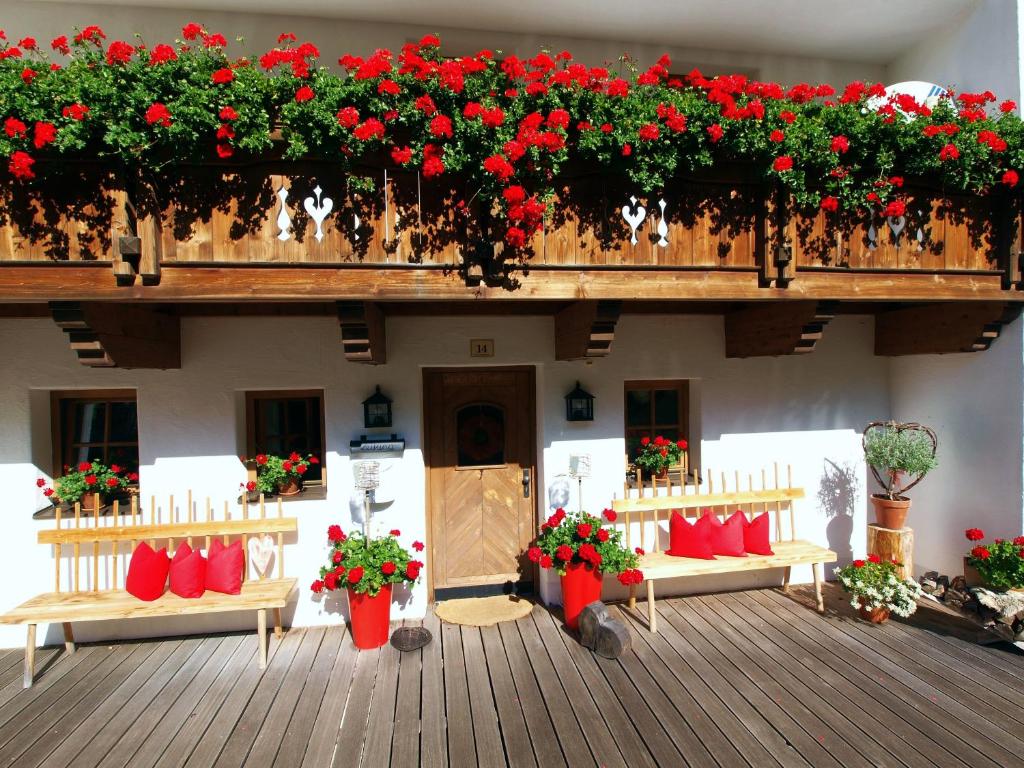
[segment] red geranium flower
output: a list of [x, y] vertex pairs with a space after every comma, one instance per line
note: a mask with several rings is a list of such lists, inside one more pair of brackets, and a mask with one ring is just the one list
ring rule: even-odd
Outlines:
[[643, 548], [639, 547], [635, 547], [634, 552], [639, 556], [643, 556], [645, 555], [645, 551]]
[[603, 528], [598, 528], [596, 535], [598, 540], [603, 543], [607, 541], [609, 537], [609, 531]]
[[112, 477], [107, 479], [106, 485], [111, 488], [118, 487], [119, 483], [118, 479]]
[[1016, 546], [1024, 546], [1024, 536], [1018, 536], [1013, 539], [1013, 544]]
[[724, 130], [720, 124], [714, 123], [716, 124], [709, 125], [706, 129], [711, 139], [712, 143], [716, 143], [724, 136]]
[[286, 460], [282, 462], [282, 468], [286, 473], [292, 471], [293, 466], [291, 461]]
[[90, 486], [95, 485], [97, 481], [97, 478], [95, 474], [87, 474], [84, 479], [85, 483]]
[[566, 562], [572, 559], [573, 555], [573, 551], [570, 546], [563, 544], [558, 547], [556, 551], [556, 557], [561, 560]]
[[46, 122], [36, 122], [34, 126], [34, 134], [33, 143], [36, 148], [42, 148], [51, 143], [56, 139], [57, 132], [56, 128], [52, 123]]
[[375, 118], [369, 118], [356, 127], [353, 133], [356, 138], [362, 141], [367, 141], [376, 138], [383, 138], [385, 131], [385, 127], [383, 123]]
[[617, 518], [617, 513], [613, 509], [607, 508], [603, 510], [603, 516], [610, 522], [615, 522]]
[[785, 155], [774, 158], [773, 167], [776, 172], [786, 172], [793, 168], [793, 162], [792, 157]]
[[185, 25], [182, 29], [182, 35], [185, 40], [196, 40], [202, 35], [204, 31], [201, 25], [193, 22]]
[[299, 464], [295, 466], [295, 471], [300, 475], [304, 475], [308, 468], [307, 464], [303, 464]]
[[398, 95], [401, 90], [400, 86], [394, 81], [386, 78], [379, 83], [377, 89], [379, 94], [384, 95]]
[[294, 98], [296, 102], [301, 103], [311, 100], [316, 96], [312, 88], [308, 86], [302, 86], [297, 91]]
[[348, 571], [348, 582], [353, 585], [358, 583], [364, 575], [364, 569], [360, 566], [355, 566]]
[[395, 573], [396, 569], [395, 563], [391, 561], [385, 561], [381, 566], [381, 572], [385, 575], [389, 576]]
[[8, 117], [4, 123], [4, 130], [7, 136], [11, 138], [26, 136], [27, 128], [25, 123], [18, 119], [13, 117]]
[[395, 536], [397, 537], [401, 535], [401, 533], [399, 529], [393, 529], [389, 532], [391, 536]]
[[62, 113], [64, 117], [79, 121], [84, 120], [89, 111], [89, 107], [78, 103], [75, 103], [63, 108]]
[[74, 40], [76, 43], [87, 42], [92, 42], [99, 46], [101, 40], [106, 38], [106, 36], [100, 27], [95, 25], [89, 25], [84, 28], [75, 36]]
[[521, 248], [525, 246], [527, 239], [525, 231], [518, 227], [512, 226], [507, 229], [504, 237], [506, 244], [514, 248]]
[[784, 141], [785, 135], [783, 131], [778, 129], [776, 129], [771, 132], [769, 136], [769, 140], [775, 143], [780, 143]]
[[407, 146], [400, 148], [396, 146], [391, 149], [391, 157], [396, 164], [403, 165], [411, 161], [412, 160], [413, 152], [411, 148]]
[[265, 465], [268, 460], [267, 456], [264, 454], [256, 454], [255, 460], [258, 465]]
[[535, 563], [539, 562], [542, 556], [542, 552], [540, 548], [536, 546], [533, 546], [529, 548], [527, 553], [528, 559]]
[[880, 563], [881, 561], [880, 557], [876, 554], [868, 554], [868, 561], [872, 563]]
[[318, 579], [312, 582], [311, 587], [311, 591], [317, 594], [321, 594], [325, 586], [324, 582]]
[[64, 55], [68, 55], [70, 52], [67, 36], [63, 35], [54, 38], [51, 42], [51, 48], [56, 51]]
[[990, 551], [986, 547], [982, 546], [977, 546], [971, 549], [971, 554], [974, 558], [983, 560], [988, 559], [991, 555]]
[[1016, 186], [1019, 181], [1019, 176], [1017, 172], [1011, 169], [1006, 171], [1002, 174], [1001, 181], [1004, 185], [1011, 187]]
[[514, 167], [501, 155], [494, 155], [485, 159], [483, 163], [484, 170], [498, 178], [499, 180], [504, 182], [514, 174]]
[[978, 541], [984, 538], [984, 533], [981, 529], [975, 528], [970, 528], [965, 531], [966, 538], [970, 541]]
[[839, 199], [833, 196], [830, 195], [822, 197], [820, 206], [823, 211], [834, 212], [839, 208]]
[[545, 554], [541, 557], [540, 563], [541, 567], [547, 569], [551, 568], [553, 564], [552, 558], [549, 555]]
[[78, 471], [83, 472], [88, 471], [91, 467], [91, 463], [82, 461], [77, 466]]
[[425, 545], [420, 541], [413, 541], [412, 547], [415, 551], [420, 552], [424, 551]]
[[238, 118], [238, 113], [232, 106], [226, 106], [221, 108], [219, 115], [219, 119], [226, 121], [232, 121]]
[[214, 72], [211, 76], [212, 82], [216, 84], [225, 84], [230, 83], [234, 80], [235, 76], [234, 70], [229, 67], [224, 67]]
[[27, 84], [31, 84], [33, 80], [37, 77], [38, 73], [34, 70], [26, 67], [21, 74], [21, 79]]
[[893, 200], [888, 203], [884, 211], [884, 215], [888, 217], [900, 217], [905, 213], [906, 207], [904, 200]]
[[853, 565], [857, 568], [861, 568], [865, 566], [865, 561], [861, 559], [858, 559], [853, 561]]
[[452, 124], [450, 118], [444, 115], [437, 115], [430, 121], [430, 131], [433, 136], [440, 138], [452, 138]]
[[658, 140], [660, 134], [660, 130], [657, 124], [646, 124], [641, 126], [638, 132], [638, 136], [641, 140], [648, 141]]
[[953, 143], [948, 143], [940, 150], [939, 159], [942, 161], [958, 158], [960, 154], [958, 149]]
[[177, 54], [174, 48], [169, 45], [163, 44], [158, 44], [153, 47], [149, 54], [148, 63], [151, 66], [162, 64], [167, 62], [177, 60]]
[[123, 64], [128, 63], [135, 52], [135, 47], [128, 43], [123, 41], [113, 41], [108, 48], [106, 55], [106, 60], [108, 65]]
[[20, 150], [13, 152], [9, 160], [8, 169], [13, 176], [20, 179], [29, 179], [34, 178], [35, 174], [31, 168], [35, 161], [32, 157], [25, 152]]
[[245, 487], [248, 492], [254, 492], [258, 486], [255, 481], [251, 480], [247, 482]]
[[419, 577], [419, 572], [422, 564], [417, 561], [410, 561], [406, 568], [406, 579], [415, 580]]
[[333, 542], [345, 541], [345, 537], [340, 526], [336, 524], [329, 526], [327, 533], [329, 540]]
[[832, 137], [830, 148], [833, 153], [841, 154], [847, 152], [849, 148], [849, 141], [847, 137], [842, 135]]
[[576, 529], [576, 533], [579, 537], [585, 539], [590, 537], [592, 531], [592, 527], [590, 523], [579, 523]]
[[147, 110], [145, 114], [145, 120], [150, 125], [158, 124], [164, 127], [169, 127], [172, 121], [172, 117], [170, 112], [164, 104], [157, 102], [151, 105]]
[[324, 582], [326, 589], [333, 590], [337, 588], [339, 575], [337, 572], [330, 572], [324, 575]]

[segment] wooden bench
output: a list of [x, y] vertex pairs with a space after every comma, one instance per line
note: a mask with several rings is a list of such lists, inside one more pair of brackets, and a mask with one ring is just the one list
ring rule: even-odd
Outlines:
[[[774, 487], [767, 487], [767, 471], [762, 470], [760, 488], [754, 488], [754, 476], [748, 476], [746, 489], [742, 489], [739, 472], [733, 473], [734, 481], [733, 490], [728, 490], [726, 473], [721, 473], [718, 487], [711, 471], [706, 471], [703, 478], [694, 470], [691, 483], [673, 487], [670, 479], [650, 478], [650, 488], [646, 487], [638, 469], [635, 491], [627, 483], [624, 489], [624, 498], [613, 501], [612, 508], [617, 514], [615, 526], [623, 526], [627, 546], [631, 549], [638, 544], [646, 553], [641, 556], [639, 567], [644, 574], [648, 605], [648, 625], [651, 632], [658, 632], [654, 596], [654, 581], [661, 579], [742, 572], [778, 568], [783, 569], [783, 588], [788, 589], [792, 565], [812, 564], [818, 611], [824, 611], [822, 592], [823, 564], [837, 561], [837, 554], [827, 548], [796, 538], [794, 501], [804, 498], [804, 489], [792, 486], [792, 468], [787, 469], [787, 486], [780, 486], [778, 464], [773, 473]], [[673, 510], [687, 518], [696, 518], [708, 509], [722, 520], [741, 509], [748, 519], [767, 511], [771, 523], [773, 556], [749, 555], [745, 557], [716, 556], [715, 561], [667, 555], [660, 543], [663, 536], [668, 541], [668, 522]], [[630, 587], [629, 608], [636, 609], [636, 584]], [[783, 531], [788, 520], [788, 536]]]
[[[73, 517], [66, 517], [63, 525], [58, 508], [55, 528], [38, 532], [38, 543], [54, 546], [54, 591], [38, 595], [0, 617], [0, 623], [28, 625], [23, 687], [30, 687], [33, 681], [37, 623], [62, 623], [67, 652], [74, 652], [73, 622], [200, 614], [256, 610], [260, 668], [265, 668], [267, 660], [267, 611], [273, 609], [275, 636], [283, 635], [281, 612], [295, 588], [297, 579], [283, 577], [284, 534], [297, 531], [297, 519], [284, 517], [279, 499], [275, 516], [267, 516], [265, 502], [261, 496], [257, 515], [250, 516], [248, 504], [232, 519], [229, 504], [225, 501], [223, 519], [217, 520], [208, 498], [202, 518], [189, 493], [184, 521], [175, 506], [173, 495], [166, 510], [160, 511], [152, 498], [148, 524], [134, 496], [126, 514], [121, 514], [116, 501], [112, 517], [100, 517], [98, 504], [90, 515], [75, 504]], [[140, 600], [122, 589], [128, 561], [137, 542], [145, 541], [155, 548], [166, 545], [170, 554], [180, 541], [207, 550], [214, 537], [220, 537], [226, 546], [233, 539], [241, 539], [245, 561], [241, 594], [231, 595], [208, 591], [201, 598], [183, 599], [168, 591], [152, 603]], [[263, 575], [249, 562], [248, 537], [276, 535], [273, 566]], [[70, 548], [69, 571], [61, 575], [62, 561]], [[250, 579], [250, 568], [258, 573], [258, 579]], [[86, 573], [82, 580], [83, 559]]]

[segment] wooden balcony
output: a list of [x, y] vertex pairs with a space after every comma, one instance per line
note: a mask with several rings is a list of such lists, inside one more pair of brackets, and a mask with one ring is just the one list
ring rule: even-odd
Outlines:
[[430, 179], [384, 167], [367, 167], [348, 177], [330, 164], [268, 162], [248, 165], [179, 167], [161, 177], [129, 185], [93, 165], [50, 170], [37, 187], [8, 186], [4, 194], [0, 232], [0, 300], [108, 299], [171, 301], [358, 299], [397, 300], [523, 299], [698, 300], [824, 299], [855, 301], [975, 300], [1016, 301], [1020, 296], [1021, 217], [1019, 199], [1000, 193], [985, 197], [949, 194], [923, 185], [906, 185], [907, 214], [899, 219], [801, 210], [742, 168], [717, 169], [714, 177], [678, 179], [659, 196], [637, 196], [624, 179], [580, 172], [558, 179], [548, 222], [520, 255], [502, 248], [500, 222], [474, 204], [474, 191], [463, 178]]
[[0, 654], [0, 757], [8, 765], [87, 765], [350, 766], [746, 766], [789, 765], [1022, 766], [1024, 661], [1014, 650], [981, 647], [921, 624], [921, 616], [876, 627], [853, 619], [843, 594], [829, 587], [826, 616], [773, 590], [659, 601], [661, 632], [652, 636], [632, 617], [633, 649], [617, 661], [597, 657], [564, 631], [556, 617], [539, 607], [526, 619], [483, 628], [442, 625], [432, 613], [425, 622], [434, 638], [423, 650], [403, 654], [389, 646], [358, 653], [341, 627], [290, 630], [281, 641], [272, 640], [270, 663], [263, 673], [251, 662], [257, 647], [251, 633], [86, 645], [70, 656], [51, 648], [40, 652], [40, 676], [34, 688], [21, 689], [21, 651]]

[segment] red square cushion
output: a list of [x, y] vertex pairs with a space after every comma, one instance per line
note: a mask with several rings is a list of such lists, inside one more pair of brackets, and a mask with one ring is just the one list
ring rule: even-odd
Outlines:
[[169, 575], [170, 587], [171, 592], [183, 598], [197, 598], [203, 596], [205, 589], [207, 562], [199, 550], [192, 550], [187, 543], [183, 542], [177, 549], [170, 565]]
[[237, 540], [226, 548], [219, 539], [214, 539], [209, 549], [206, 573], [206, 589], [222, 593], [235, 595], [240, 594], [244, 564], [244, 556], [241, 541]]
[[744, 545], [744, 528], [746, 520], [742, 512], [736, 512], [724, 523], [720, 522], [716, 516], [710, 513], [706, 513], [703, 519], [708, 519], [710, 523], [710, 537], [712, 550], [715, 555], [720, 555], [738, 557], [746, 557], [746, 552]]
[[677, 512], [673, 512], [670, 518], [670, 548], [666, 553], [673, 556], [703, 559], [715, 559], [710, 539], [711, 529], [710, 522], [703, 517], [693, 524], [689, 523], [684, 517]]
[[748, 523], [745, 523], [743, 536], [744, 540], [744, 547], [747, 553], [762, 555], [771, 555], [775, 554], [771, 548], [769, 532], [770, 523], [768, 513], [764, 512]]
[[132, 555], [129, 565], [125, 588], [127, 592], [144, 601], [154, 601], [162, 595], [167, 581], [170, 563], [165, 547], [156, 552], [146, 543], [142, 542], [136, 548]]

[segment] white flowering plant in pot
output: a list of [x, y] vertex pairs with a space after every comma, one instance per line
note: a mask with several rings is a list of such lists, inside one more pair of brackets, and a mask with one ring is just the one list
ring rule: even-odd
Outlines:
[[898, 570], [902, 565], [896, 560], [883, 561], [877, 554], [870, 554], [866, 560], [859, 559], [844, 567], [835, 569], [835, 573], [844, 590], [852, 594], [851, 605], [864, 613], [890, 612], [902, 617], [908, 617], [916, 611], [917, 601], [922, 595], [922, 590], [915, 580], [901, 578]]

